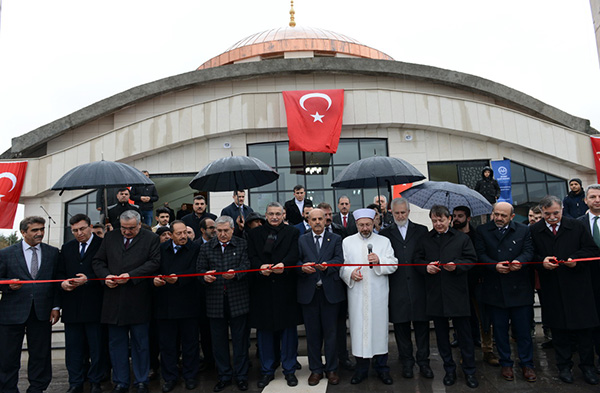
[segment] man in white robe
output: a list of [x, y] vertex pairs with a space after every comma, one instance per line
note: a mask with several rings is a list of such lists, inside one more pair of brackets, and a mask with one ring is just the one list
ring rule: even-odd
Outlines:
[[367, 378], [369, 368], [370, 358], [374, 359], [373, 367], [384, 384], [391, 385], [393, 382], [387, 365], [388, 351], [388, 299], [389, 291], [387, 275], [392, 274], [397, 268], [397, 262], [390, 240], [373, 232], [373, 222], [375, 211], [371, 209], [358, 209], [353, 214], [357, 225], [358, 233], [345, 238], [343, 242], [344, 263], [348, 265], [359, 264], [369, 264], [373, 266], [343, 266], [340, 270], [340, 276], [348, 287], [348, 303], [352, 352], [357, 361], [356, 370], [351, 380], [351, 384], [358, 384]]

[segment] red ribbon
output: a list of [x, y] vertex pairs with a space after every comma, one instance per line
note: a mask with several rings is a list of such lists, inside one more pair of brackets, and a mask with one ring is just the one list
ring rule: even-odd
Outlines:
[[[198, 277], [210, 275], [214, 276], [235, 273], [250, 273], [268, 270], [270, 268], [260, 269], [251, 269], [235, 271], [229, 271], [206, 273], [193, 273], [187, 274], [165, 275], [138, 276], [123, 278], [111, 277], [113, 278], [91, 278], [87, 281], [125, 280], [138, 279], [152, 279], [156, 277]], [[0, 280], [0, 285], [23, 284], [58, 283], [70, 280], [72, 279], [63, 279], [61, 280], [55, 279], [53, 280], [20, 280], [16, 281], [10, 280]], [[580, 262], [600, 260], [600, 257], [593, 257], [591, 258], [580, 258], [569, 261], [555, 260], [555, 263], [576, 262]], [[328, 264], [325, 266], [340, 267], [344, 266], [363, 267], [374, 266], [371, 264]], [[423, 264], [386, 264], [383, 266], [426, 266], [430, 263], [425, 263]], [[456, 266], [463, 265], [488, 265], [490, 264], [478, 263], [455, 263]], [[530, 265], [541, 264], [544, 262], [519, 262], [523, 265]], [[293, 266], [283, 266], [282, 269], [297, 268], [302, 267], [295, 265]], [[503, 260], [497, 263], [505, 262]]]

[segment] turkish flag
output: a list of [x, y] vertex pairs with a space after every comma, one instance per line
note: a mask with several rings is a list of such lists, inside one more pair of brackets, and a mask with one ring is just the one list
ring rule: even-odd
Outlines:
[[290, 91], [282, 92], [286, 110], [289, 142], [289, 151], [321, 152], [326, 153], [336, 153], [338, 147], [342, 124], [344, 89], [330, 90]]
[[597, 179], [598, 183], [600, 183], [600, 138], [598, 137], [592, 137], [594, 136], [590, 137], [594, 155], [594, 160], [596, 169]]
[[0, 162], [0, 228], [7, 229], [12, 229], [19, 200], [24, 182], [27, 166], [27, 161], [23, 162]]
[[394, 185], [392, 187], [392, 198], [400, 198], [402, 192], [412, 187], [414, 183], [404, 183], [406, 184]]

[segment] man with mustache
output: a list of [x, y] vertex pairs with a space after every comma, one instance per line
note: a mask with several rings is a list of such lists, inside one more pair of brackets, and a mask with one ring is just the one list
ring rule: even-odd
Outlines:
[[534, 260], [543, 263], [536, 265], [544, 295], [542, 311], [545, 324], [551, 328], [556, 364], [559, 370], [559, 378], [566, 383], [573, 383], [572, 363], [572, 340], [577, 342], [581, 368], [585, 382], [594, 385], [599, 383], [594, 367], [592, 329], [599, 325], [590, 272], [590, 262], [572, 260], [580, 258], [596, 257], [600, 251], [583, 223], [575, 219], [564, 217], [561, 200], [554, 196], [546, 196], [540, 202], [543, 219], [530, 227], [534, 250]]

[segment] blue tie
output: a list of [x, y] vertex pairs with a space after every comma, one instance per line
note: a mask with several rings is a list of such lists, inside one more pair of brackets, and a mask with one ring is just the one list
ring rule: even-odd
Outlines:
[[83, 259], [84, 257], [86, 247], [86, 243], [81, 243], [80, 258]]

